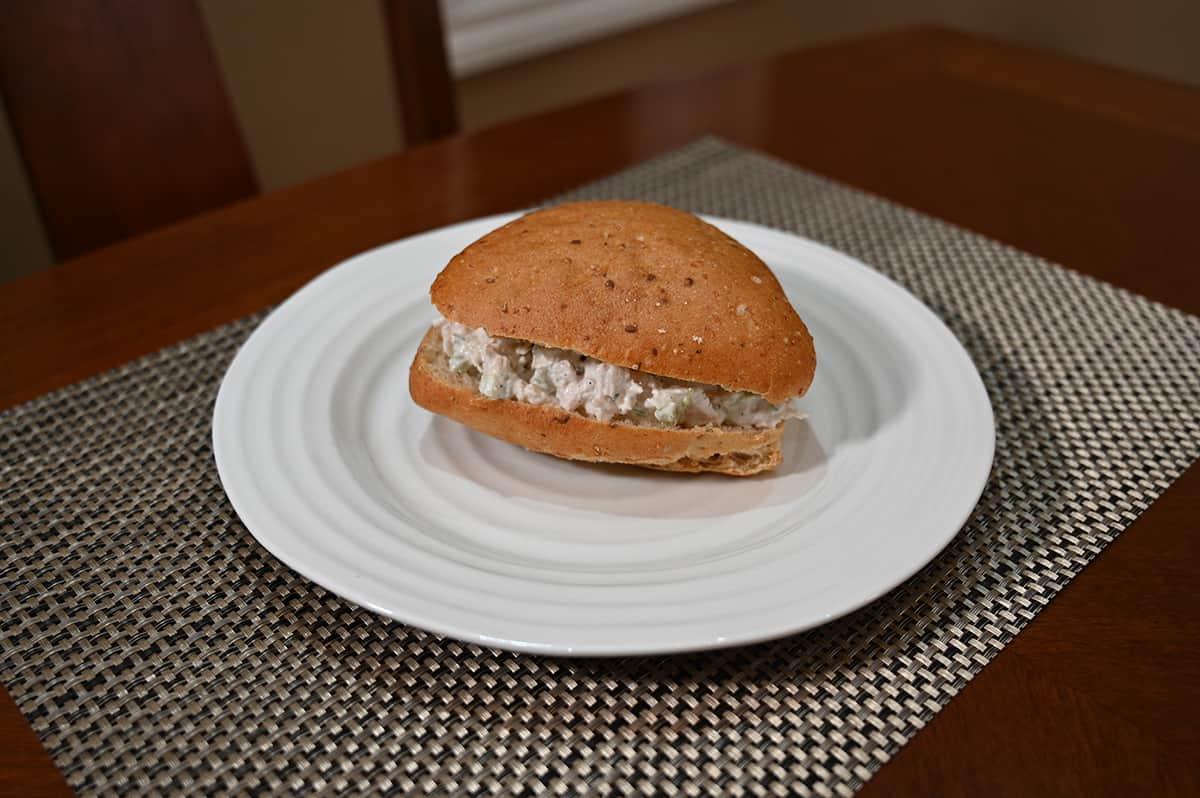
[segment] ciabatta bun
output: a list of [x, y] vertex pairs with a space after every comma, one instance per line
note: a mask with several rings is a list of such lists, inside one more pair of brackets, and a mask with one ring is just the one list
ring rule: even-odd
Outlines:
[[[779, 406], [804, 393], [812, 382], [816, 360], [811, 336], [768, 267], [744, 246], [692, 214], [655, 204], [625, 201], [598, 201], [566, 204], [530, 213], [487, 234], [454, 257], [435, 280], [431, 298], [446, 319], [498, 338], [518, 339], [554, 349], [570, 350], [597, 360], [650, 375], [756, 394]], [[769, 428], [725, 424], [687, 427], [621, 416], [607, 422], [555, 406], [483, 396], [475, 371], [453, 371], [436, 327], [424, 337], [410, 371], [410, 391], [417, 404], [487, 434], [531, 450], [574, 460], [625, 463], [665, 470], [748, 475], [775, 468], [781, 461], [782, 421]]]

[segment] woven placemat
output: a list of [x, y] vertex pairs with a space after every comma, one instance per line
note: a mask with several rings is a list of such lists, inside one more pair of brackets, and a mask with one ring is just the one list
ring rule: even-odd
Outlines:
[[1200, 453], [1200, 320], [905, 209], [708, 138], [568, 196], [644, 198], [795, 231], [852, 254], [901, 282], [934, 309], [964, 343], [981, 372], [995, 407], [998, 438], [994, 474], [975, 513], [951, 546], [916, 577], [866, 609], [807, 634], [749, 648], [665, 658], [566, 660], [493, 652], [405, 627], [347, 603], [291, 572], [260, 548], [234, 515], [219, 485], [210, 447], [210, 412], [222, 372], [262, 315], [239, 321], [0, 415], [0, 634], [0, 677], [74, 788], [86, 792], [382, 791], [397, 794], [707, 795], [848, 794], [882, 765]]

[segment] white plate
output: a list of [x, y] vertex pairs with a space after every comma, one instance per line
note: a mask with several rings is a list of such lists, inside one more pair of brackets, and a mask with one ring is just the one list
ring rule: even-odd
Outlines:
[[321, 275], [274, 311], [240, 349], [221, 386], [214, 413], [214, 452], [221, 479], [236, 511], [259, 542], [288, 566], [346, 599], [406, 623], [483, 645], [529, 652], [577, 655], [649, 654], [713, 648], [769, 639], [816, 626], [871, 602], [915, 572], [950, 541], [970, 513], [988, 477], [994, 446], [993, 417], [981, 380], [960, 344], [931, 312], [899, 286], [847, 256], [801, 238], [743, 222], [710, 220], [758, 253], [774, 270], [815, 339], [819, 364], [813, 387], [800, 404], [810, 418], [790, 423], [785, 439], [786, 462], [776, 474], [740, 479], [660, 473], [625, 467], [570, 463], [498, 442], [416, 407], [407, 391], [407, 371], [418, 341], [435, 315], [426, 291], [440, 268], [468, 243], [513, 217], [499, 215], [438, 230], [360, 254]]

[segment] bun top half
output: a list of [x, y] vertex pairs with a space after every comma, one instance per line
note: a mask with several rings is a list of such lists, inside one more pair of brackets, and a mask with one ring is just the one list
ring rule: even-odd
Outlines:
[[472, 327], [483, 327], [490, 335], [528, 340], [541, 345], [574, 350], [603, 361], [659, 375], [756, 393], [777, 404], [804, 393], [812, 381], [816, 360], [811, 336], [768, 267], [746, 247], [692, 214], [656, 204], [628, 201], [592, 201], [565, 204], [532, 212], [485, 235], [455, 256], [436, 278], [431, 290], [432, 301], [445, 318]]

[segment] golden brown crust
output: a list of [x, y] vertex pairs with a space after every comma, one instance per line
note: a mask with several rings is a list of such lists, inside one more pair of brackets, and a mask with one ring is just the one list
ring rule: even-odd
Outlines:
[[555, 407], [539, 406], [512, 400], [492, 400], [479, 393], [474, 379], [450, 371], [441, 347], [438, 330], [432, 327], [421, 343], [409, 373], [409, 390], [418, 405], [492, 436], [531, 450], [573, 460], [622, 463], [672, 471], [702, 472], [707, 471], [743, 476], [773, 469], [781, 462], [782, 423], [773, 429], [735, 428], [704, 428], [672, 429], [603, 422]]
[[743, 245], [691, 214], [660, 205], [626, 201], [595, 201], [565, 204], [528, 214], [486, 235], [455, 256], [435, 280], [430, 294], [445, 318], [498, 335], [578, 351], [604, 361], [665, 376], [760, 394], [777, 404], [804, 393], [811, 382], [816, 362], [811, 336], [768, 267]]

